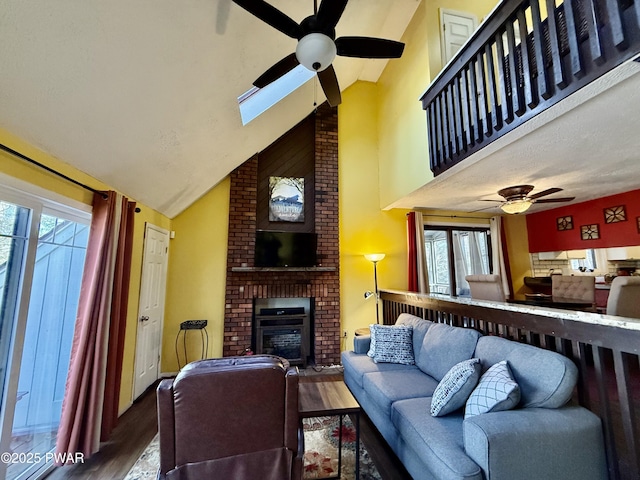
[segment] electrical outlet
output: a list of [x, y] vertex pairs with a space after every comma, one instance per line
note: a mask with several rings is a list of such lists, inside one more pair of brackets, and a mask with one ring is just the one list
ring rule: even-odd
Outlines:
[[345, 339], [348, 335], [347, 330], [344, 330], [343, 332], [343, 336]]

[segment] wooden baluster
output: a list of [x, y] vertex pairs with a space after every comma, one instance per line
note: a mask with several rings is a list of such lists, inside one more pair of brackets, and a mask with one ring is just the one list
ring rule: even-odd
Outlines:
[[598, 346], [593, 346], [593, 352], [595, 371], [599, 397], [600, 409], [600, 416], [603, 423], [604, 440], [606, 449], [607, 463], [609, 467], [609, 475], [611, 479], [616, 479], [620, 478], [619, 472], [617, 451], [615, 443], [615, 437], [611, 414], [611, 407], [606, 386], [606, 380], [605, 361], [603, 357], [604, 349]]
[[435, 106], [433, 102], [429, 104], [428, 111], [429, 134], [430, 152], [430, 167], [433, 172], [438, 166], [440, 161], [440, 151], [438, 143], [437, 130], [436, 123]]
[[[617, 0], [605, 0], [605, 5], [607, 10], [610, 29], [614, 45], [620, 50], [627, 49], [628, 45], [622, 22], [620, 8]], [[638, 0], [634, 0], [635, 4]]]
[[438, 105], [439, 114], [441, 122], [442, 136], [444, 149], [442, 165], [446, 164], [448, 160], [452, 158], [450, 147], [449, 137], [448, 120], [446, 109], [446, 89], [441, 92], [441, 94], [437, 96], [439, 100]]
[[479, 115], [483, 126], [481, 130], [486, 138], [492, 134], [492, 124], [491, 113], [488, 106], [488, 94], [484, 60], [483, 53], [479, 52], [476, 57], [477, 61], [476, 63], [477, 67], [476, 71], [477, 77], [476, 77], [478, 89], [478, 97]]
[[483, 123], [482, 116], [480, 112], [481, 107], [479, 99], [485, 97], [478, 92], [476, 67], [477, 59], [475, 58], [470, 62], [469, 79], [469, 91], [471, 110], [471, 120], [470, 122], [474, 127], [475, 136], [472, 135], [472, 143], [481, 142], [483, 138]]
[[517, 16], [519, 28], [520, 44], [522, 64], [522, 76], [523, 82], [524, 100], [527, 106], [531, 108], [535, 107], [539, 102], [537, 95], [533, 88], [533, 83], [532, 70], [529, 57], [529, 37], [526, 18], [524, 10], [519, 10]]
[[451, 158], [455, 157], [458, 153], [456, 134], [455, 127], [455, 113], [453, 107], [453, 90], [452, 85], [450, 82], [445, 89], [446, 94], [447, 118], [449, 131], [448, 133], [450, 142], [451, 150]]
[[494, 64], [494, 58], [491, 44], [487, 44], [485, 47], [485, 57], [487, 61], [486, 72], [488, 77], [487, 94], [493, 121], [492, 126], [493, 131], [501, 129], [502, 125], [502, 116], [500, 113], [500, 109]]
[[495, 34], [496, 54], [496, 64], [498, 68], [498, 78], [500, 89], [502, 119], [506, 123], [513, 121], [513, 101], [512, 96], [508, 94], [507, 86], [507, 82], [504, 65], [505, 58], [503, 38], [503, 34], [501, 30]]
[[593, 62], [597, 65], [603, 64], [605, 60], [602, 47], [602, 43], [600, 34], [597, 15], [594, 2], [593, 0], [583, 0], [583, 4], [585, 19], [587, 24], [590, 49]]
[[552, 69], [554, 81], [556, 85], [562, 89], [567, 86], [560, 50], [556, 17], [557, 13], [555, 4], [555, 0], [546, 0], [548, 17], [547, 19], [548, 25], [549, 41], [551, 53]]
[[553, 89], [549, 81], [544, 59], [544, 36], [542, 30], [542, 26], [540, 14], [539, 0], [531, 0], [531, 11], [533, 31], [534, 51], [534, 57], [537, 72], [538, 90], [540, 96], [545, 100], [550, 98], [553, 93]]
[[564, 0], [562, 7], [564, 11], [568, 42], [569, 50], [569, 54], [571, 62], [571, 73], [577, 78], [581, 78], [585, 74], [579, 47], [576, 24], [574, 10], [574, 0]]
[[[520, 79], [520, 74], [517, 62], [517, 50], [514, 31], [514, 26], [512, 21], [508, 21], [506, 27], [508, 46], [508, 62], [511, 84], [511, 99], [514, 113], [520, 117], [526, 110], [525, 106], [524, 93]], [[526, 50], [526, 44], [520, 43], [520, 50]], [[524, 73], [524, 66], [523, 64], [523, 75]]]
[[454, 113], [456, 133], [456, 142], [459, 154], [460, 153], [465, 150], [464, 135], [462, 124], [462, 106], [461, 99], [460, 78], [458, 74], [454, 79], [452, 84], [453, 102]]
[[622, 425], [626, 441], [629, 466], [635, 477], [640, 479], [640, 442], [637, 440], [639, 435], [637, 419], [635, 413], [635, 407], [633, 401], [632, 393], [629, 387], [632, 383], [632, 379], [629, 373], [629, 355], [614, 349], [613, 353], [615, 372], [618, 389], [618, 393]]
[[474, 143], [474, 136], [473, 132], [471, 108], [472, 98], [469, 93], [467, 78], [468, 69], [464, 68], [461, 73], [460, 80], [460, 88], [461, 94], [460, 98], [462, 111], [463, 141], [466, 150], [471, 145]]

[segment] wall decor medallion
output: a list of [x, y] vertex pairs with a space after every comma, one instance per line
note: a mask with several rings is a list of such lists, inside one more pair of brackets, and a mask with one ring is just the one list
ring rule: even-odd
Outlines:
[[269, 177], [269, 221], [280, 222], [304, 222], [304, 178], [288, 177], [275, 177]]
[[561, 217], [557, 217], [557, 230], [560, 231], [572, 230], [574, 228], [572, 216], [565, 216]]
[[605, 223], [608, 224], [622, 222], [627, 220], [626, 210], [624, 205], [619, 205], [621, 206], [616, 206], [603, 209]]
[[581, 231], [581, 240], [594, 240], [600, 238], [599, 233], [599, 224], [592, 224], [590, 225], [584, 225], [580, 227]]

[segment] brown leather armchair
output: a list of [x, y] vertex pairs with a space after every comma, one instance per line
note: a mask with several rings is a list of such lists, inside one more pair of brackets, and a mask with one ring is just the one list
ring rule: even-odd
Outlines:
[[161, 381], [157, 391], [160, 449], [159, 479], [198, 480], [210, 479], [269, 480], [300, 479], [302, 475], [303, 437], [298, 415], [298, 373], [284, 358], [267, 355], [257, 355], [196, 361], [184, 367], [174, 380], [168, 379]]

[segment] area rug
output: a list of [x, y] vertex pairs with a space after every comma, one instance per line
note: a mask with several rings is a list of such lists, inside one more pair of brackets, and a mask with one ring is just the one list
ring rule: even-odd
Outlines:
[[[304, 471], [304, 479], [319, 479], [337, 476], [338, 462], [338, 451], [339, 417], [318, 417], [303, 420], [305, 436]], [[349, 418], [345, 416], [343, 421], [342, 434], [342, 465], [341, 479], [348, 480], [382, 480], [361, 440], [360, 443], [360, 472], [359, 479], [355, 479], [355, 429]], [[159, 442], [157, 434], [138, 459], [127, 475], [124, 480], [148, 480], [156, 478], [159, 464]]]

